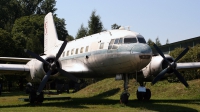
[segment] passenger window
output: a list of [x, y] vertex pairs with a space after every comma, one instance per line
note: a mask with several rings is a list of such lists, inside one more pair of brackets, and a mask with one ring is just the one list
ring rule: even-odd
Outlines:
[[88, 52], [89, 46], [87, 46], [85, 50], [85, 52]]
[[115, 39], [115, 40], [114, 44], [118, 44], [119, 43], [119, 39]]
[[67, 52], [67, 56], [69, 56], [69, 49]]
[[62, 57], [66, 56], [65, 55], [65, 52], [64, 51]]
[[100, 47], [99, 49], [103, 49], [104, 45], [104, 43], [102, 43], [101, 42]]
[[73, 55], [74, 49], [71, 50], [71, 55]]
[[81, 47], [80, 53], [84, 53], [83, 52], [84, 47]]
[[76, 50], [76, 54], [78, 54], [78, 47]]
[[119, 44], [123, 44], [123, 38], [120, 38], [119, 43]]

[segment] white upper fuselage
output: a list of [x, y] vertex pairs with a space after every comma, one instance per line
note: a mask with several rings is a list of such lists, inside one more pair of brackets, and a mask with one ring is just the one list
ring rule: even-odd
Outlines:
[[[97, 77], [113, 77], [113, 75], [125, 73], [133, 73], [133, 72], [141, 70], [143, 68], [150, 62], [152, 54], [151, 48], [147, 45], [143, 37], [139, 34], [138, 33], [126, 30], [110, 30], [85, 37], [68, 42], [68, 43], [63, 53], [59, 59], [61, 63], [62, 69], [66, 70], [66, 71], [79, 77], [94, 77], [94, 75]], [[58, 51], [60, 47], [60, 45], [64, 42], [60, 41], [59, 42], [50, 54], [51, 54], [55, 55]]]

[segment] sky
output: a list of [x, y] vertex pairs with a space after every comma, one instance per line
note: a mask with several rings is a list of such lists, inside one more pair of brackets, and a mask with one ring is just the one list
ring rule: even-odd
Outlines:
[[171, 43], [200, 36], [200, 0], [61, 0], [57, 0], [56, 4], [57, 12], [56, 10], [57, 17], [65, 19], [66, 27], [68, 33], [74, 37], [76, 36], [78, 30], [82, 23], [86, 27], [88, 27], [88, 21], [90, 18], [92, 11], [96, 10], [96, 14], [100, 16], [102, 22], [105, 29], [110, 30], [112, 25], [115, 23], [125, 27], [129, 26], [131, 31], [137, 32], [144, 36], [145, 40], [151, 39], [153, 42], [158, 37], [161, 43], [162, 44], [166, 44], [166, 40], [168, 39], [170, 44]]

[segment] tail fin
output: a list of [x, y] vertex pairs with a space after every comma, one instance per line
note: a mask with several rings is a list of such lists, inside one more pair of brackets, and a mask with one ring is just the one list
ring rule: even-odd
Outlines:
[[50, 12], [45, 16], [44, 23], [44, 53], [47, 54], [55, 47], [58, 42], [58, 39], [56, 29], [54, 22], [53, 17], [51, 12]]

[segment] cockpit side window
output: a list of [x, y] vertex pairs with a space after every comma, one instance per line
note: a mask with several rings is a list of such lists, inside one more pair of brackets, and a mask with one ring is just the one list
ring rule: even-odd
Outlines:
[[112, 45], [114, 43], [114, 39], [112, 39], [109, 44], [110, 45]]
[[124, 44], [135, 43], [137, 43], [137, 39], [134, 37], [129, 38], [131, 37], [126, 38], [125, 36], [124, 40]]
[[143, 36], [139, 35], [140, 36], [137, 36], [139, 43], [146, 43], [146, 42]]
[[114, 44], [118, 44], [119, 43], [119, 39], [115, 39], [115, 40]]
[[120, 38], [119, 43], [119, 44], [123, 44], [123, 38]]

